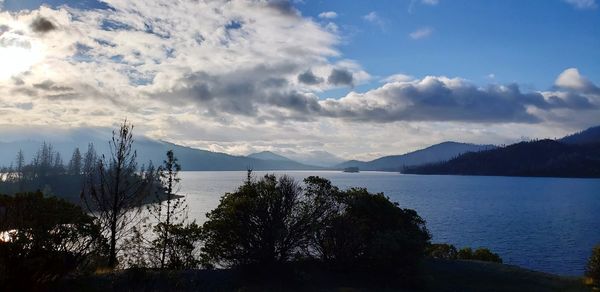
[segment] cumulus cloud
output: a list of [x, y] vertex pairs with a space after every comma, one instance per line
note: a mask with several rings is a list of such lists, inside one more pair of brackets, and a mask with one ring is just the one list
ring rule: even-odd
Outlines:
[[423, 27], [414, 31], [409, 34], [410, 38], [414, 39], [415, 40], [423, 39], [429, 37], [433, 32], [434, 31], [433, 28], [427, 27]]
[[517, 85], [490, 85], [482, 89], [460, 78], [452, 78], [429, 76], [422, 79], [408, 81], [404, 78], [385, 84], [378, 88], [362, 93], [353, 92], [338, 100], [330, 99], [321, 102], [321, 114], [328, 116], [359, 121], [392, 122], [397, 121], [464, 121], [488, 123], [536, 123], [542, 121], [542, 117], [535, 113], [557, 110], [573, 109], [593, 110], [598, 108], [597, 100], [581, 94], [559, 92], [522, 92]]
[[336, 12], [332, 11], [327, 11], [319, 14], [318, 17], [324, 19], [334, 19], [338, 16]]
[[576, 91], [586, 93], [591, 93], [600, 94], [600, 88], [593, 83], [588, 79], [580, 74], [578, 68], [569, 68], [562, 72], [558, 77], [555, 82], [555, 84], [558, 88]]
[[596, 0], [563, 0], [567, 3], [578, 9], [593, 9], [597, 8], [597, 5]]

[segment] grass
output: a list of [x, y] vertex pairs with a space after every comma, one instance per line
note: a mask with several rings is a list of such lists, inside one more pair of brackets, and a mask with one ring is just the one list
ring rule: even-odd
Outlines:
[[250, 279], [233, 270], [207, 270], [161, 271], [132, 269], [106, 274], [67, 279], [53, 289], [59, 291], [220, 291], [466, 291], [592, 291], [591, 287], [585, 285], [582, 277], [566, 277], [528, 270], [515, 266], [475, 261], [453, 260], [428, 260], [423, 263], [421, 278], [413, 288], [400, 288], [393, 279], [375, 281], [366, 274], [350, 276], [336, 273], [311, 266], [294, 267], [294, 277], [269, 274]]

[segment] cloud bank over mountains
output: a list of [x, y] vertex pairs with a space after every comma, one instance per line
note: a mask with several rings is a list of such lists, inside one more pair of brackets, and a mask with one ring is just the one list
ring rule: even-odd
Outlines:
[[[554, 87], [542, 92], [524, 89], [517, 84], [479, 86], [460, 77], [428, 76], [420, 78], [389, 78], [381, 86], [361, 91], [354, 88], [374, 79], [358, 62], [344, 57], [339, 50], [341, 37], [316, 20], [302, 15], [288, 1], [182, 1], [106, 0], [107, 9], [77, 9], [66, 6], [55, 8], [43, 6], [36, 10], [16, 12], [0, 11], [0, 56], [0, 60], [10, 65], [0, 70], [0, 112], [4, 116], [0, 128], [21, 125], [67, 127], [111, 127], [126, 116], [137, 125], [140, 131], [151, 136], [198, 147], [241, 154], [278, 146], [284, 151], [317, 150], [340, 151], [347, 156], [357, 153], [379, 153], [391, 150], [375, 144], [398, 145], [385, 131], [409, 135], [412, 130], [431, 131], [425, 140], [404, 141], [403, 147], [416, 147], [431, 143], [445, 135], [460, 133], [465, 139], [480, 140], [496, 138], [482, 134], [482, 129], [494, 125], [500, 129], [511, 124], [524, 124], [526, 133], [543, 135], [558, 123], [573, 127], [588, 125], [600, 114], [600, 88], [573, 68], [558, 73]], [[350, 88], [350, 93], [328, 98], [320, 97], [327, 92], [338, 92]], [[318, 16], [333, 22], [338, 15], [330, 10]], [[433, 6], [439, 1], [422, 1]]]

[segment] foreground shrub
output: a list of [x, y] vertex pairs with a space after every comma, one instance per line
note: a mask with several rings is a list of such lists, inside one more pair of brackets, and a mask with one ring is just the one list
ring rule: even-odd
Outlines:
[[592, 253], [588, 261], [586, 268], [586, 276], [590, 278], [594, 281], [596, 285], [600, 285], [600, 244], [598, 245], [597, 245], [592, 249]]
[[423, 256], [430, 237], [423, 219], [413, 210], [399, 208], [397, 204], [392, 202], [382, 194], [371, 194], [365, 189], [351, 189], [342, 193], [339, 197], [340, 211], [331, 218], [330, 224], [326, 225], [319, 240], [324, 259], [340, 267], [349, 267], [388, 273], [401, 273], [414, 274], [418, 262]]
[[[198, 268], [200, 264], [199, 257], [199, 253], [197, 246], [201, 238], [201, 228], [194, 222], [190, 223], [186, 223], [172, 224], [168, 225], [164, 223], [158, 224], [155, 228], [155, 234], [167, 234], [167, 232], [162, 232], [164, 228], [168, 230], [169, 237], [160, 236], [153, 241], [153, 246], [167, 246], [166, 252], [168, 256], [161, 267], [165, 268], [182, 270], [185, 269], [193, 269]], [[168, 244], [164, 244], [164, 242], [168, 242]]]
[[41, 192], [17, 194], [13, 197], [9, 196], [0, 196], [0, 231], [2, 235], [0, 242], [0, 280], [7, 290], [23, 288], [41, 287], [75, 270], [93, 266], [95, 261], [101, 260], [106, 247], [101, 240], [100, 230], [91, 217], [82, 211], [80, 207], [54, 197], [44, 198]]
[[283, 176], [278, 179], [273, 175], [267, 175], [259, 181], [254, 181], [250, 179], [235, 192], [226, 194], [222, 198], [217, 208], [207, 214], [208, 219], [203, 225], [203, 263], [208, 266], [214, 265], [229, 267], [236, 266], [259, 265], [264, 268], [280, 263], [286, 262], [307, 248], [309, 235], [312, 227], [312, 220], [299, 184], [289, 177]]

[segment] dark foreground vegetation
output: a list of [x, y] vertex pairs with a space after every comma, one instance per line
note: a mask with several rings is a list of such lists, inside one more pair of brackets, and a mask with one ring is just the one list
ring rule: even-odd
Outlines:
[[477, 261], [453, 260], [425, 259], [420, 266], [419, 286], [410, 288], [399, 286], [394, 279], [378, 281], [368, 281], [365, 274], [356, 274], [340, 273], [330, 270], [299, 265], [294, 268], [288, 268], [285, 278], [276, 273], [264, 278], [251, 278], [241, 271], [229, 269], [221, 270], [206, 270], [162, 271], [142, 269], [132, 269], [99, 275], [92, 275], [75, 278], [68, 278], [54, 284], [51, 290], [60, 291], [158, 291], [176, 290], [181, 291], [459, 291], [463, 292], [478, 291], [593, 291], [591, 287], [586, 285], [578, 277], [564, 277], [528, 270], [514, 266]]
[[[374, 194], [363, 188], [340, 189], [321, 177], [309, 177], [301, 183], [289, 177], [269, 175], [256, 179], [250, 170], [246, 179], [236, 191], [223, 195], [218, 206], [207, 214], [207, 221], [200, 225], [188, 219], [185, 198], [177, 194], [180, 165], [173, 151], [168, 151], [164, 162], [158, 167], [138, 168], [133, 145], [132, 126], [126, 122], [112, 136], [110, 156], [96, 158], [91, 169], [84, 175], [80, 185], [80, 203], [76, 204], [38, 192], [25, 192], [0, 196], [0, 291], [57, 290], [334, 290], [344, 289], [373, 290], [422, 290], [473, 291], [497, 287], [512, 290], [584, 290], [580, 279], [563, 278], [501, 265], [503, 259], [487, 249], [456, 248], [447, 244], [432, 244], [424, 220], [413, 210], [402, 208], [381, 193]], [[598, 282], [600, 248], [596, 248], [587, 269], [591, 285]], [[18, 172], [18, 181], [24, 172]]]

